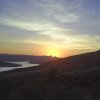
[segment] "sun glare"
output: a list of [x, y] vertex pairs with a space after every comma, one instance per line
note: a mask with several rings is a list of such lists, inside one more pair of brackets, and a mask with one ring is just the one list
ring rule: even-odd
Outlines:
[[45, 53], [49, 56], [53, 56], [60, 57], [60, 51], [57, 49], [52, 48], [54, 49], [52, 49], [50, 48], [45, 51], [48, 53]]

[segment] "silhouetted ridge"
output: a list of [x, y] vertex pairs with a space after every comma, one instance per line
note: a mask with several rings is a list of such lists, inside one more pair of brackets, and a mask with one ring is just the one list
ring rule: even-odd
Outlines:
[[57, 69], [59, 72], [62, 72], [74, 70], [79, 70], [83, 69], [92, 68], [99, 67], [100, 65], [100, 50], [97, 50], [99, 51], [87, 53], [73, 56], [68, 57], [59, 59], [45, 63], [41, 65], [40, 64], [40, 69], [43, 70], [49, 70], [53, 68]]
[[5, 62], [0, 61], [0, 67], [16, 67], [23, 66], [21, 64], [17, 64], [13, 63]]
[[11, 54], [13, 55], [9, 54], [0, 54], [0, 61], [5, 61], [3, 62], [8, 61], [9, 62], [22, 61], [29, 61], [31, 63], [35, 63], [39, 64], [52, 60], [57, 59], [57, 57], [47, 56], [40, 56], [26, 55], [15, 55]]

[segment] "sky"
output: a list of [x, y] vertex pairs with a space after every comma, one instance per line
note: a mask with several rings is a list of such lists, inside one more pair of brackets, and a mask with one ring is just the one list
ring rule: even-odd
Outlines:
[[100, 0], [0, 0], [0, 53], [16, 54], [35, 55], [51, 55], [55, 56], [64, 57], [81, 53], [98, 50], [100, 49]]

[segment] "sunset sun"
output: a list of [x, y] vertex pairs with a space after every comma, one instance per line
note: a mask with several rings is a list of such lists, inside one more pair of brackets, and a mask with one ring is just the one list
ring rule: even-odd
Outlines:
[[57, 49], [48, 49], [47, 48], [46, 53], [48, 56], [53, 56], [60, 57], [61, 56], [61, 52]]

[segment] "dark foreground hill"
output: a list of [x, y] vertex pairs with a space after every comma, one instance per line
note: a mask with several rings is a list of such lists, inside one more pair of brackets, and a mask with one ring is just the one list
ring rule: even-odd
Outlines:
[[92, 74], [79, 74], [77, 75], [73, 73], [74, 74], [60, 74], [62, 75], [53, 72], [53, 71], [46, 73], [38, 72], [34, 72], [37, 71], [33, 68], [29, 68], [31, 69], [25, 71], [25, 70], [22, 69], [18, 70], [13, 70], [9, 72], [4, 72], [0, 74], [0, 100], [100, 100], [100, 71], [92, 71]]
[[81, 70], [85, 69], [90, 68], [100, 67], [100, 49], [99, 51], [87, 53], [73, 56], [68, 57], [59, 59], [52, 61], [50, 61], [46, 63], [40, 65], [40, 70], [46, 70], [55, 69], [59, 71], [59, 72], [63, 72], [75, 70]]
[[[48, 62], [37, 67], [33, 67], [22, 69], [15, 69], [11, 71], [3, 72], [0, 73], [0, 100], [100, 100], [100, 71], [99, 69], [95, 69], [89, 70], [86, 72], [83, 71], [83, 73], [71, 73], [71, 70], [73, 71], [74, 68], [75, 71], [74, 64], [77, 70], [77, 68], [75, 64], [82, 63], [80, 67], [81, 70], [84, 70], [83, 65], [84, 65], [85, 69], [95, 68], [99, 65], [99, 51], [98, 51], [96, 52], [95, 52], [84, 54], [66, 58], [60, 59], [50, 62]], [[60, 72], [61, 62], [63, 62], [61, 69], [66, 67], [63, 67], [64, 62], [66, 64], [68, 63], [66, 59], [70, 59], [70, 64], [69, 64], [70, 66], [72, 61], [73, 68], [69, 69], [67, 69], [67, 66], [65, 71], [61, 70], [61, 71], [62, 72], [68, 71], [69, 70], [69, 73], [63, 73], [58, 73], [58, 71]], [[91, 66], [85, 66], [87, 64], [88, 58], [90, 58], [92, 63]], [[53, 69], [55, 68], [60, 64], [59, 70]], [[79, 62], [79, 58], [84, 59], [82, 58], [86, 59], [83, 63], [81, 59]], [[52, 68], [53, 64], [57, 66], [53, 67]], [[44, 69], [44, 68], [46, 68], [45, 72]], [[73, 58], [74, 60], [71, 59]], [[89, 62], [88, 65], [90, 64]], [[44, 67], [42, 66], [45, 65]], [[47, 64], [47, 69], [46, 67]], [[79, 71], [79, 66], [78, 69]], [[49, 69], [48, 71], [46, 70]], [[93, 67], [92, 65], [93, 63]], [[51, 65], [51, 69], [50, 67]]]

